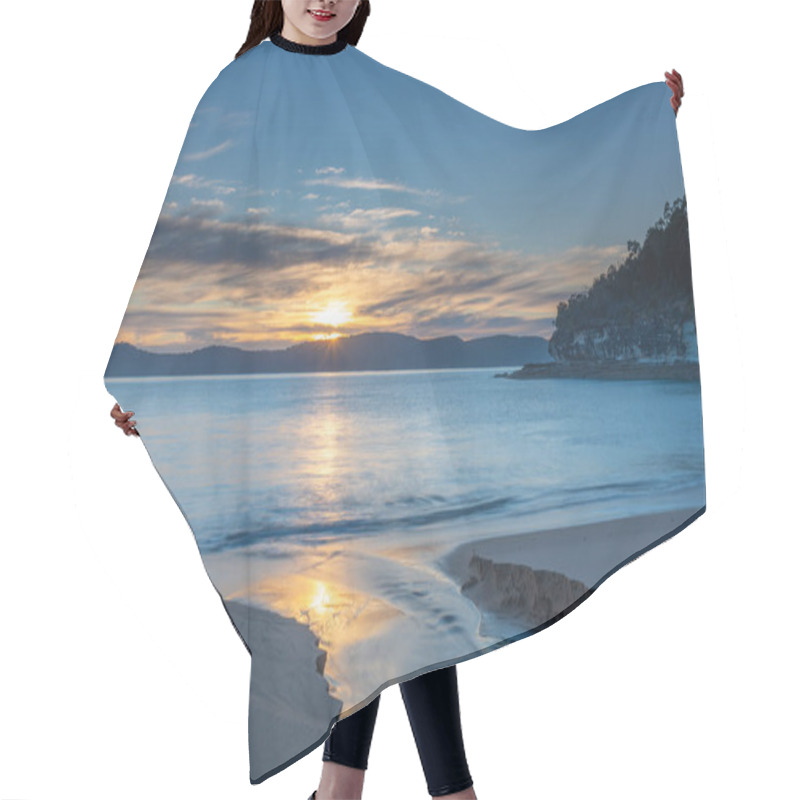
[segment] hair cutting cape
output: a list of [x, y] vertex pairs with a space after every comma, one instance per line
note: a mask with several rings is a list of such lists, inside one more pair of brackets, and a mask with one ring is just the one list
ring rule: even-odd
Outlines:
[[195, 537], [207, 573], [251, 658], [249, 725], [250, 783], [260, 783], [323, 744], [336, 721], [364, 707], [388, 686], [473, 658], [541, 631], [578, 607], [612, 573], [685, 528], [706, 510], [700, 382], [686, 204], [671, 91], [663, 81], [641, 85], [545, 130], [522, 130], [494, 120], [422, 81], [385, 66], [351, 45], [294, 46], [274, 35], [221, 70], [196, 107], [103, 378], [107, 389], [135, 417], [144, 447]]

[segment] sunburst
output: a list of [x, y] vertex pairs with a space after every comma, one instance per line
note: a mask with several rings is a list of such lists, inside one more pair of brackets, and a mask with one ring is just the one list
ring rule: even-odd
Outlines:
[[332, 301], [322, 310], [312, 316], [312, 321], [316, 323], [337, 327], [345, 323], [352, 317], [352, 313], [347, 307], [346, 303], [339, 301]]

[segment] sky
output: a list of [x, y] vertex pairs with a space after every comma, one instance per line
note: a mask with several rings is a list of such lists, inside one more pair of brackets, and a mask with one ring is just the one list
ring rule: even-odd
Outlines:
[[329, 56], [287, 52], [267, 40], [224, 69], [198, 102], [117, 339], [155, 352], [185, 352], [217, 343], [251, 349], [282, 349], [297, 343], [374, 331], [395, 332], [426, 339], [455, 335], [467, 340], [498, 334], [551, 336], [557, 303], [589, 287], [595, 276], [625, 259], [628, 239], [643, 242], [646, 231], [684, 191], [670, 89], [662, 82], [637, 87], [555, 126], [530, 132], [503, 124], [419, 80], [385, 66], [353, 47]]

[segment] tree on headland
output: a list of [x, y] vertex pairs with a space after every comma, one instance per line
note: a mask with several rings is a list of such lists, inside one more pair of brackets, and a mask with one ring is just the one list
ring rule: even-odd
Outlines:
[[643, 328], [679, 327], [686, 320], [694, 318], [694, 309], [686, 200], [685, 196], [665, 205], [663, 215], [647, 232], [642, 246], [635, 240], [627, 241], [627, 256], [621, 264], [609, 266], [607, 270], [596, 277], [588, 290], [571, 294], [568, 300], [558, 302], [550, 350], [553, 356], [569, 352], [579, 334], [586, 331], [613, 330], [617, 338], [624, 339], [626, 330], [641, 333]]

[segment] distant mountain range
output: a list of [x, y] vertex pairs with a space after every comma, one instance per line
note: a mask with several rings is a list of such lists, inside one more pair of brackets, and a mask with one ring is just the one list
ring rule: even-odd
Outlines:
[[297, 344], [282, 350], [264, 350], [254, 351], [228, 346], [211, 346], [186, 353], [153, 353], [123, 342], [114, 345], [104, 378], [129, 377], [349, 371], [497, 367], [550, 362], [554, 359], [548, 354], [548, 340], [538, 336], [497, 335], [465, 341], [456, 336], [424, 340], [397, 333], [374, 332]]

